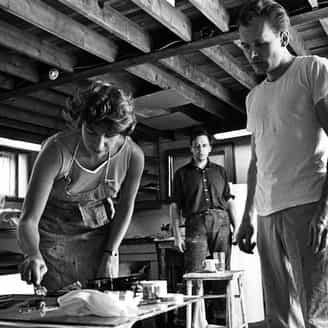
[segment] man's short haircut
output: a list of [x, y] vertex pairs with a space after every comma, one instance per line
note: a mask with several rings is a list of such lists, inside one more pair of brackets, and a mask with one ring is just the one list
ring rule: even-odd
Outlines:
[[193, 142], [197, 137], [202, 136], [207, 136], [210, 144], [211, 146], [213, 143], [213, 138], [212, 136], [206, 129], [202, 128], [197, 128], [193, 130], [190, 136], [190, 144], [192, 145]]
[[255, 18], [264, 18], [271, 26], [277, 33], [284, 31], [288, 31], [290, 24], [290, 20], [288, 15], [284, 7], [275, 1], [271, 0], [250, 0], [242, 7], [239, 14], [238, 23], [238, 27], [243, 26], [249, 26], [250, 22]]

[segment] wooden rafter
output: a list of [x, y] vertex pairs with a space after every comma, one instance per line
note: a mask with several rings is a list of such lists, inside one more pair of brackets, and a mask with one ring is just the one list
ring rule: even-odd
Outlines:
[[4, 46], [10, 49], [17, 51], [22, 54], [29, 56], [39, 61], [58, 68], [64, 71], [73, 72], [76, 59], [71, 55], [66, 53], [62, 50], [45, 42], [32, 34], [1, 21], [0, 22], [0, 45]]
[[308, 55], [311, 53], [305, 46], [304, 41], [303, 39], [295, 28], [291, 26], [289, 30], [290, 37], [290, 41], [289, 44], [296, 54], [297, 55]]
[[15, 84], [15, 83], [14, 79], [9, 76], [7, 76], [4, 74], [0, 73], [0, 87], [7, 90], [12, 90], [14, 88]]
[[167, 1], [163, 0], [151, 0], [153, 1], [145, 0], [130, 0], [145, 11], [151, 16], [157, 20], [177, 35], [184, 41], [191, 41], [192, 35], [191, 23], [188, 17], [178, 10], [170, 5]]
[[200, 0], [190, 0], [188, 1], [192, 4], [201, 12], [215, 25], [222, 31], [225, 32], [229, 31], [229, 21], [230, 19], [228, 11], [225, 8], [221, 0], [206, 0], [208, 1]]
[[117, 47], [114, 42], [81, 24], [51, 7], [39, 0], [26, 0], [22, 1], [12, 0], [0, 0], [0, 8], [56, 36], [86, 51], [107, 61], [111, 62], [115, 60], [117, 53]]
[[61, 3], [81, 14], [108, 31], [144, 52], [150, 52], [151, 48], [151, 40], [149, 34], [139, 26], [114, 9], [107, 5], [103, 8], [100, 8], [97, 1], [69, 0], [57, 0]]
[[9, 119], [18, 120], [28, 123], [45, 127], [59, 130], [63, 128], [64, 126], [63, 122], [59, 120], [45, 116], [41, 115], [36, 116], [35, 113], [20, 109], [14, 107], [6, 104], [0, 104], [0, 117], [4, 117]]
[[214, 79], [210, 77], [206, 74], [201, 71], [191, 64], [182, 56], [175, 56], [160, 60], [161, 64], [181, 75], [200, 87], [206, 90], [210, 93], [233, 107], [238, 110], [244, 112], [241, 103], [237, 101], [236, 97], [227, 89]]
[[[12, 97], [16, 95], [31, 93], [40, 89], [56, 87], [62, 84], [68, 83], [107, 73], [125, 69], [131, 66], [143, 64], [149, 62], [153, 63], [161, 59], [173, 56], [187, 54], [197, 50], [219, 45], [225, 45], [239, 39], [238, 32], [236, 31], [231, 31], [203, 39], [198, 39], [185, 44], [170, 47], [146, 54], [136, 55], [111, 63], [105, 64], [99, 67], [87, 69], [81, 72], [73, 73], [66, 76], [63, 76], [54, 81], [45, 81], [13, 90], [4, 92], [0, 94], [0, 100]], [[309, 12], [296, 15], [291, 17], [292, 25], [296, 26], [310, 22], [317, 19], [322, 19], [328, 17], [328, 7], [323, 7], [325, 8], [316, 9]]]
[[38, 71], [35, 65], [30, 61], [20, 56], [13, 54], [8, 55], [0, 52], [0, 71], [20, 78], [28, 81], [36, 83], [40, 80]]
[[201, 52], [223, 69], [236, 80], [249, 89], [253, 88], [257, 83], [256, 79], [255, 74], [250, 72], [246, 72], [232, 55], [221, 46], [215, 46], [210, 48], [202, 49]]
[[224, 118], [221, 110], [223, 106], [217, 101], [213, 97], [204, 95], [198, 90], [163, 70], [163, 69], [151, 64], [145, 64], [141, 65], [135, 66], [126, 69], [131, 73], [137, 76], [159, 86], [164, 89], [174, 89], [183, 96], [190, 100], [194, 104], [199, 107], [215, 115], [220, 118]]

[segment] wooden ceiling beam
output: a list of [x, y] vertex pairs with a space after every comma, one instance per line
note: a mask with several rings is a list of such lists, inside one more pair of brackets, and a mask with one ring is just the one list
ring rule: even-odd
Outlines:
[[86, 51], [107, 61], [112, 62], [115, 60], [118, 50], [116, 44], [109, 39], [83, 25], [64, 14], [56, 10], [42, 1], [38, 0], [26, 0], [22, 1], [12, 0], [0, 0], [0, 8], [5, 11], [10, 13], [54, 35], [59, 38], [64, 40]]
[[[149, 62], [153, 63], [163, 58], [178, 55], [187, 54], [203, 48], [206, 48], [218, 44], [226, 44], [234, 40], [238, 39], [238, 32], [228, 32], [221, 35], [210, 37], [206, 39], [201, 39], [184, 44], [158, 50], [147, 54], [136, 55], [131, 55], [131, 57], [116, 61], [112, 63], [108, 63], [95, 68], [86, 69], [86, 70], [59, 77], [55, 80], [45, 80], [39, 83], [15, 89], [14, 91], [11, 91], [0, 93], [0, 100], [1, 100], [13, 97], [17, 95], [24, 95], [42, 89], [49, 88], [53, 88], [58, 90], [64, 85], [81, 80], [86, 79], [111, 72], [117, 72], [132, 66], [143, 64]], [[65, 90], [59, 90], [62, 92], [66, 94]]]
[[13, 78], [1, 73], [0, 74], [0, 88], [8, 90], [12, 90], [15, 86], [15, 82]]
[[241, 102], [242, 101], [238, 101], [238, 97], [235, 96], [227, 89], [221, 84], [214, 79], [209, 76], [198, 69], [182, 56], [175, 56], [158, 61], [166, 67], [181, 75], [188, 80], [193, 83], [204, 89], [211, 94], [225, 102], [234, 108], [244, 113], [245, 111]]
[[292, 27], [293, 26], [301, 25], [303, 24], [315, 21], [328, 17], [328, 7], [324, 7], [322, 8], [314, 9], [310, 11], [296, 15], [290, 17]]
[[130, 0], [135, 4], [146, 12], [155, 19], [165, 26], [175, 34], [177, 35], [183, 40], [188, 42], [192, 40], [192, 32], [191, 23], [188, 17], [180, 11], [174, 7], [169, 4], [166, 0], [151, 0], [153, 1], [145, 0]]
[[10, 119], [21, 121], [23, 122], [41, 126], [54, 129], [57, 130], [61, 130], [65, 126], [62, 120], [57, 120], [53, 118], [42, 116], [44, 115], [35, 115], [35, 113], [30, 112], [20, 109], [4, 104], [0, 104], [0, 116]]
[[70, 0], [58, 0], [58, 1], [87, 18], [104, 29], [115, 35], [119, 38], [134, 46], [140, 50], [146, 53], [150, 52], [151, 48], [151, 39], [149, 33], [148, 33], [138, 25], [121, 14], [113, 8], [107, 5], [102, 9], [98, 6], [98, 1]]
[[126, 69], [131, 73], [151, 83], [159, 86], [164, 89], [173, 89], [189, 100], [195, 105], [213, 114], [221, 119], [223, 118], [222, 109], [223, 105], [214, 98], [208, 95], [208, 96], [179, 79], [172, 75], [168, 73], [164, 70], [154, 65], [150, 64], [145, 64], [141, 65], [135, 66]]
[[39, 90], [34, 92], [28, 95], [30, 96], [37, 99], [41, 100], [48, 103], [62, 107], [66, 106], [66, 103], [67, 97], [59, 93], [52, 90], [47, 89], [45, 90]]
[[16, 97], [12, 99], [3, 101], [2, 103], [17, 108], [39, 115], [42, 115], [55, 118], [59, 120], [63, 120], [61, 113], [62, 113], [62, 108], [61, 108], [57, 106], [49, 104], [51, 103], [46, 103], [40, 100], [31, 97], [25, 96], [19, 96], [21, 97]]
[[[228, 44], [239, 39], [238, 31], [231, 31], [203, 39], [198, 39], [185, 44], [169, 47], [146, 54], [136, 55], [111, 63], [105, 64], [98, 67], [89, 69], [79, 72], [60, 77], [56, 80], [52, 81], [49, 80], [45, 81], [6, 92], [0, 93], [0, 100], [10, 98], [19, 94], [24, 95], [31, 92], [34, 92], [40, 89], [55, 87], [61, 84], [68, 83], [111, 72], [122, 70], [134, 65], [138, 65], [150, 62], [155, 62], [161, 59], [173, 56], [187, 54], [198, 50], [215, 46]], [[328, 7], [317, 9], [315, 9], [309, 12], [296, 15], [291, 17], [291, 21], [292, 25], [297, 26], [299, 25], [328, 17]]]
[[44, 136], [48, 136], [53, 134], [57, 132], [57, 130], [45, 127], [39, 126], [33, 124], [20, 121], [14, 119], [10, 119], [5, 117], [0, 117], [0, 126], [2, 127], [6, 127], [21, 130], [32, 133], [39, 134]]
[[30, 33], [27, 32], [14, 26], [1, 21], [0, 22], [0, 45], [4, 46], [10, 49], [20, 52], [20, 53], [31, 57], [39, 61], [58, 68], [64, 71], [73, 72], [76, 59], [71, 55], [66, 53], [62, 50], [56, 47], [51, 45]]
[[[251, 73], [245, 71], [237, 61], [224, 49], [217, 49], [221, 46], [217, 46], [207, 49], [202, 49], [201, 52], [224, 70], [239, 82], [248, 88], [250, 88], [257, 84], [256, 79], [252, 79]], [[174, 33], [186, 41], [188, 41], [181, 36], [181, 31], [178, 27], [182, 26], [182, 18], [176, 20], [172, 18], [178, 12], [180, 17], [187, 17], [173, 7], [167, 4], [165, 0], [158, 0], [150, 2], [145, 0], [141, 1], [136, 1], [132, 1], [142, 8], [146, 7], [149, 15], [156, 19], [162, 24], [166, 26]], [[200, 1], [194, 1], [205, 15], [209, 15], [209, 10], [214, 8], [216, 2], [217, 9], [219, 5], [217, 1], [213, 0], [209, 2]], [[224, 22], [220, 16], [220, 24], [215, 23], [226, 30], [229, 28], [226, 21]], [[162, 10], [162, 6], [168, 9], [166, 10]], [[225, 18], [229, 20], [229, 15]]]
[[49, 135], [50, 134], [44, 135], [39, 134], [41, 133], [34, 133], [30, 131], [26, 131], [12, 127], [7, 127], [2, 125], [1, 122], [4, 118], [0, 118], [0, 136], [3, 137], [11, 139], [24, 141], [26, 142], [39, 143], [41, 144]]
[[289, 44], [291, 48], [292, 48], [296, 55], [304, 56], [305, 55], [310, 55], [311, 53], [307, 48], [306, 50], [305, 44], [303, 39], [298, 32], [293, 26], [290, 26], [289, 30], [290, 38]]
[[223, 5], [221, 0], [206, 0], [208, 1], [200, 0], [189, 0], [190, 3], [194, 6], [215, 25], [222, 31], [225, 32], [229, 31], [229, 24], [230, 16], [228, 12]]
[[255, 74], [250, 72], [246, 72], [232, 55], [221, 46], [216, 46], [207, 48], [200, 50], [203, 54], [219, 66], [224, 70], [231, 76], [240, 83], [249, 89], [253, 88], [257, 83]]
[[40, 80], [38, 71], [35, 65], [30, 61], [20, 56], [11, 53], [10, 55], [6, 53], [0, 53], [0, 71], [20, 78], [28, 81], [36, 83]]

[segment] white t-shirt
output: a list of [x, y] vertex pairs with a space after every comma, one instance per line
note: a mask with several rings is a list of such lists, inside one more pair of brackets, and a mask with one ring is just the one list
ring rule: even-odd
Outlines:
[[260, 215], [267, 215], [291, 207], [312, 202], [319, 200], [327, 169], [328, 147], [328, 138], [318, 122], [314, 108], [315, 104], [328, 94], [328, 59], [316, 56], [301, 56], [296, 58], [289, 68], [278, 80], [271, 82], [265, 80], [250, 92], [246, 100], [247, 116], [247, 129], [252, 132], [255, 142], [255, 148], [257, 159], [257, 181], [255, 199], [256, 208]]

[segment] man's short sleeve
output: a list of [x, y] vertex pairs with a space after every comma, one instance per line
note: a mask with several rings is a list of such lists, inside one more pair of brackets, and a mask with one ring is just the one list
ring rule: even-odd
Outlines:
[[251, 112], [252, 110], [251, 103], [252, 105], [253, 91], [249, 92], [246, 98], [246, 103], [247, 121], [246, 127], [247, 131], [248, 131], [252, 133], [255, 131], [255, 122]]
[[328, 93], [328, 59], [323, 57], [315, 56], [311, 56], [312, 60], [309, 66], [308, 77], [310, 80], [309, 82], [311, 87], [313, 98], [313, 103], [316, 104], [320, 100], [325, 97]]
[[226, 202], [227, 201], [231, 198], [235, 198], [234, 195], [231, 194], [230, 188], [227, 175], [225, 170], [222, 166], [222, 174], [224, 178], [225, 184], [225, 186], [223, 192], [223, 198]]

